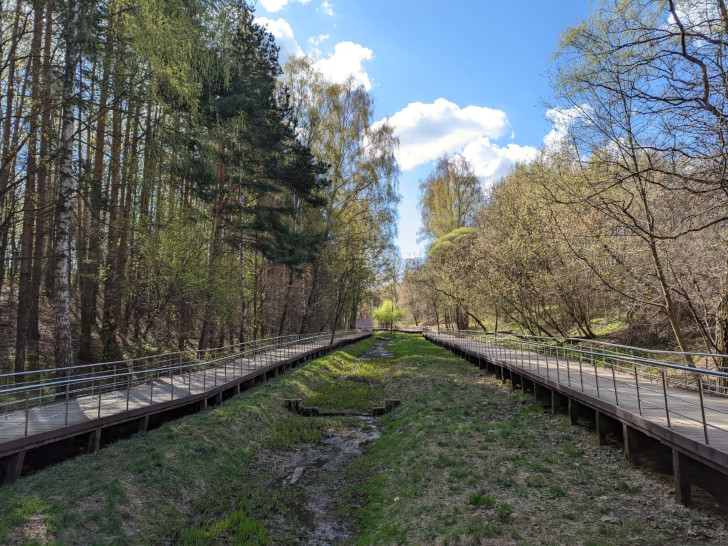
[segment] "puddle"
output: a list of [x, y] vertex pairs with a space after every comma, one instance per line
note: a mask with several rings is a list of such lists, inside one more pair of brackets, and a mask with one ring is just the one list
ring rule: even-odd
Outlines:
[[265, 485], [271, 490], [279, 490], [289, 514], [271, 513], [262, 522], [272, 536], [289, 543], [320, 545], [341, 543], [350, 539], [352, 535], [349, 522], [356, 506], [351, 507], [352, 513], [343, 516], [337, 515], [341, 502], [342, 486], [346, 481], [346, 468], [362, 455], [367, 444], [381, 436], [376, 426], [377, 419], [367, 416], [358, 416], [358, 426], [347, 428], [330, 428], [326, 430], [327, 435], [318, 444], [308, 444], [295, 451], [277, 452], [265, 450], [260, 452], [253, 465], [265, 470]]

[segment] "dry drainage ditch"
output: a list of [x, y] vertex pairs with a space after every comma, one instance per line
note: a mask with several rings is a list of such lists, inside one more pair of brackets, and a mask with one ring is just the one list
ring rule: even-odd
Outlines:
[[[253, 471], [263, 476], [263, 490], [278, 496], [279, 505], [285, 506], [285, 513], [280, 510], [272, 511], [260, 520], [275, 542], [319, 545], [345, 542], [352, 538], [351, 523], [355, 516], [356, 505], [347, 504], [347, 512], [342, 512], [343, 501], [342, 496], [343, 488], [346, 483], [348, 467], [363, 455], [367, 445], [379, 438], [378, 417], [362, 414], [345, 416], [337, 426], [327, 426], [324, 431], [324, 437], [317, 443], [302, 444], [294, 451], [261, 450], [251, 463]], [[386, 338], [357, 359], [393, 358], [394, 354], [385, 345], [390, 340]]]

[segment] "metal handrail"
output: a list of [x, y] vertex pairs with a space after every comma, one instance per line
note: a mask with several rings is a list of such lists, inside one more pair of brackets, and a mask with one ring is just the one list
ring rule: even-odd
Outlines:
[[[301, 335], [293, 334], [283, 336], [278, 336], [258, 339], [216, 348], [211, 348], [203, 350], [192, 349], [184, 351], [167, 352], [135, 358], [76, 365], [65, 369], [79, 370], [81, 369], [108, 366], [112, 366], [116, 364], [126, 364], [130, 362], [138, 362], [147, 360], [173, 357], [179, 355], [186, 355], [188, 356], [202, 353], [232, 351], [237, 352], [241, 352], [234, 349], [242, 346], [259, 343], [263, 341], [269, 341], [283, 339], [300, 338]], [[0, 373], [0, 379], [13, 377], [52, 373], [58, 371], [57, 367], [48, 369], [30, 370], [19, 372]], [[330, 331], [328, 334], [324, 333], [316, 334], [306, 334], [309, 336], [330, 335]]]
[[[457, 336], [462, 335], [491, 337], [495, 335], [500, 339], [506, 339], [516, 342], [526, 342], [530, 339], [541, 339], [554, 341], [554, 344], [542, 343], [543, 347], [557, 347], [564, 348], [564, 342], [575, 342], [581, 344], [585, 343], [608, 346], [647, 353], [663, 354], [677, 356], [690, 356], [707, 357], [715, 359], [728, 359], [728, 354], [695, 352], [685, 352], [649, 349], [580, 338], [562, 338], [516, 334], [498, 334], [469, 330], [463, 330], [441, 329], [441, 332]], [[597, 354], [607, 358], [632, 359], [639, 360], [645, 363], [652, 363], [656, 365], [670, 367], [676, 369], [685, 370], [693, 373], [697, 372], [728, 377], [728, 373], [697, 366], [684, 366], [658, 360], [637, 357], [632, 354], [614, 353], [599, 353], [582, 349], [583, 353]], [[572, 347], [568, 351], [581, 351]], [[427, 333], [433, 333], [432, 329], [427, 329]]]
[[[193, 379], [199, 381], [201, 373], [202, 387], [195, 395], [217, 386], [219, 376], [226, 382], [228, 375], [228, 367], [232, 365], [239, 377], [246, 371], [267, 366], [282, 359], [304, 352], [310, 347], [323, 347], [331, 340], [331, 331], [316, 334], [277, 336], [215, 349], [216, 356], [208, 359], [192, 360], [188, 351], [153, 356], [158, 358], [150, 363], [150, 357], [75, 366], [67, 368], [37, 371], [49, 377], [37, 376], [35, 382], [15, 382], [11, 380], [21, 374], [0, 374], [0, 380], [5, 379], [5, 386], [0, 389], [0, 421], [4, 413], [5, 424], [0, 424], [0, 431], [15, 427], [24, 426], [24, 435], [28, 435], [29, 424], [63, 415], [59, 414], [46, 415], [49, 408], [64, 406], [65, 419], [63, 424], [68, 425], [69, 415], [89, 409], [72, 410], [69, 406], [71, 402], [98, 400], [96, 416], [100, 417], [103, 411], [102, 399], [126, 394], [126, 409], [129, 409], [131, 390], [149, 385], [148, 398], [149, 405], [154, 404], [155, 380], [160, 386], [160, 378], [166, 400], [180, 398], [179, 389], [186, 390], [188, 395], [192, 394]], [[341, 330], [334, 334], [335, 339], [350, 336], [357, 330]], [[213, 376], [208, 389], [207, 370]], [[175, 385], [175, 378], [181, 378], [182, 387]], [[19, 410], [25, 410], [19, 419]], [[175, 386], [179, 393], [175, 398]]]
[[[661, 354], [673, 356], [681, 356], [717, 358], [724, 358], [728, 359], [728, 354], [705, 352], [687, 352], [658, 349], [651, 349], [633, 346], [619, 344], [597, 340], [581, 338], [569, 337], [538, 336], [530, 334], [503, 333], [498, 335], [508, 335], [524, 339], [537, 339], [550, 340], [562, 347], [563, 343], [572, 342], [581, 344], [586, 343], [606, 346], [634, 351], [639, 351], [644, 353]], [[485, 335], [493, 335], [492, 333], [488, 334], [475, 330], [462, 330], [442, 329], [449, 332]]]
[[[710, 445], [709, 430], [728, 435], [728, 423], [717, 423], [718, 416], [728, 416], [728, 372], [700, 367], [688, 366], [634, 355], [634, 352], [728, 358], [728, 355], [644, 350], [640, 348], [571, 338], [551, 338], [544, 336], [527, 336], [469, 331], [443, 330], [439, 332], [429, 329], [424, 334], [435, 339], [454, 339], [453, 344], [474, 352], [510, 362], [521, 368], [526, 368], [550, 379], [558, 381], [583, 392], [593, 387], [597, 398], [613, 402], [619, 407], [627, 400], [635, 401], [640, 415], [649, 409], [658, 410], [666, 421], [668, 428], [673, 428], [676, 416], [685, 422], [693, 422], [702, 425], [704, 443]], [[629, 350], [630, 354], [612, 352], [608, 348], [584, 346], [583, 342]], [[690, 415], [690, 408], [699, 409], [699, 414]], [[579, 342], [568, 346], [564, 341]], [[676, 409], [678, 402], [684, 407]]]

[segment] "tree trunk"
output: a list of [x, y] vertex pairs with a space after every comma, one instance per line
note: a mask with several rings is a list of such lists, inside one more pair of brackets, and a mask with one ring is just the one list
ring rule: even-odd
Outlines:
[[118, 264], [116, 262], [120, 242], [119, 231], [119, 214], [122, 204], [120, 200], [123, 196], [121, 190], [121, 161], [122, 133], [121, 101], [118, 95], [121, 88], [121, 82], [116, 82], [114, 91], [115, 95], [112, 117], [111, 153], [109, 169], [110, 170], [111, 188], [109, 203], [110, 209], [108, 235], [108, 245], [104, 289], [103, 318], [101, 332], [104, 360], [115, 360], [121, 357], [121, 352], [116, 335], [118, 330], [120, 293]]
[[[241, 229], [240, 238], [240, 251], [239, 255], [240, 275], [240, 286], [242, 302], [241, 309], [241, 317], [239, 337], [239, 343], [245, 343], [247, 339], [249, 307], [249, 301], [247, 292], [246, 273], [246, 247], [245, 234]], [[239, 204], [242, 211], [244, 203], [243, 191], [241, 187], [239, 191]]]
[[463, 310], [460, 305], [455, 305], [455, 318], [456, 326], [458, 330], [467, 330], [469, 325], [468, 316], [467, 311]]
[[5, 277], [5, 260], [10, 222], [10, 212], [8, 208], [11, 202], [7, 198], [9, 187], [11, 169], [14, 162], [14, 155], [11, 151], [12, 118], [15, 94], [15, 77], [16, 59], [15, 54], [20, 38], [18, 31], [22, 2], [17, 0], [12, 26], [12, 32], [8, 58], [7, 94], [5, 98], [5, 107], [3, 116], [2, 139], [2, 146], [0, 150], [0, 200], [0, 226], [2, 245], [0, 245], [0, 293], [1, 293]]
[[103, 185], [107, 108], [111, 64], [113, 17], [111, 17], [109, 23], [99, 99], [99, 110], [94, 143], [94, 152], [92, 172], [87, 200], [89, 207], [90, 220], [87, 240], [79, 261], [80, 305], [80, 319], [81, 331], [79, 359], [83, 361], [94, 361], [91, 342], [97, 315], [97, 302], [100, 282], [99, 271], [101, 260], [101, 212], [103, 200]]
[[71, 242], [71, 214], [72, 200], [75, 190], [75, 184], [72, 161], [72, 149], [74, 133], [74, 106], [75, 77], [80, 51], [77, 34], [78, 24], [78, 6], [76, 0], [67, 0], [68, 19], [65, 21], [62, 33], [66, 48], [62, 80], [62, 136], [59, 152], [59, 179], [56, 203], [57, 219], [55, 237], [55, 287], [54, 291], [55, 339], [55, 368], [66, 368], [74, 365], [74, 359], [70, 315], [70, 286], [69, 257]]
[[485, 326], [475, 315], [468, 311], [467, 314], [469, 316], [475, 320], [476, 322], [487, 335], [487, 329]]
[[278, 334], [279, 336], [283, 336], [285, 327], [285, 322], [288, 315], [288, 310], [290, 303], [290, 297], [291, 295], [294, 277], [294, 273], [293, 269], [289, 266], [289, 275], [287, 287], [283, 305], [283, 308], [279, 325]]
[[47, 185], [50, 159], [50, 147], [52, 135], [51, 118], [52, 103], [51, 98], [52, 89], [51, 58], [53, 16], [49, 6], [46, 13], [46, 22], [42, 72], [43, 76], [43, 87], [41, 107], [41, 139], [39, 156], [40, 160], [37, 179], [38, 206], [39, 210], [36, 215], [36, 222], [33, 264], [30, 293], [30, 308], [28, 320], [28, 365], [31, 370], [36, 370], [40, 368], [40, 356], [39, 352], [40, 336], [39, 324], [40, 304], [40, 292], [45, 254], [46, 236], [46, 220], [49, 213], [48, 208]]
[[[686, 342], [680, 325], [678, 319], [672, 294], [663, 270], [662, 264], [655, 241], [650, 239], [650, 247], [658, 279], [662, 290], [665, 303], [665, 311], [674, 333], [677, 342], [682, 352], [690, 352]], [[690, 355], [683, 355], [683, 361], [688, 366], [694, 366], [693, 360]]]
[[38, 209], [36, 189], [36, 180], [38, 168], [37, 159], [38, 107], [40, 103], [39, 79], [41, 63], [41, 51], [44, 9], [41, 2], [36, 1], [33, 6], [34, 18], [31, 46], [31, 54], [28, 59], [28, 66], [25, 77], [30, 79], [31, 106], [29, 114], [29, 133], [27, 143], [26, 181], [23, 204], [23, 218], [20, 245], [20, 267], [15, 350], [15, 373], [25, 372], [26, 354], [26, 346], [31, 294], [31, 282], [35, 228], [35, 221]]
[[[722, 355], [728, 355], [728, 270], [724, 277], [721, 299], [716, 311], [716, 330], [715, 339], [717, 352]], [[724, 372], [728, 372], [728, 356], [724, 356], [716, 359], [716, 365], [719, 370]], [[728, 390], [728, 378], [720, 378], [720, 385], [724, 390]]]

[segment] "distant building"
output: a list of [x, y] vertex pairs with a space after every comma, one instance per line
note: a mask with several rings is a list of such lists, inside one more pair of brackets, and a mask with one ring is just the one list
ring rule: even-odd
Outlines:
[[372, 318], [365, 317], [364, 318], [360, 318], [356, 320], [356, 328], [361, 329], [366, 329], [370, 330], [373, 329], [373, 323], [371, 319]]

